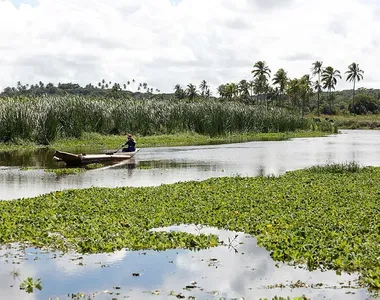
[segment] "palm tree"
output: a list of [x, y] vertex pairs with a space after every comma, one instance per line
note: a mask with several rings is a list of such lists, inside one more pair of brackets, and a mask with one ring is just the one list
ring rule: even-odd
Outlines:
[[281, 97], [284, 93], [286, 88], [287, 80], [288, 82], [287, 73], [283, 70], [285, 69], [280, 68], [275, 74], [272, 81], [274, 85], [278, 85], [278, 92], [280, 96], [280, 101], [282, 97]]
[[205, 93], [206, 98], [209, 99], [212, 95], [212, 93], [209, 88], [208, 88]]
[[356, 80], [358, 82], [363, 79], [363, 77], [364, 71], [359, 68], [359, 64], [358, 64], [354, 62], [348, 66], [348, 71], [344, 72], [347, 74], [346, 82], [347, 81], [353, 82], [353, 87], [352, 108], [354, 108], [355, 87]]
[[239, 89], [238, 90], [238, 85], [235, 84], [235, 83], [232, 83], [228, 84], [228, 89], [232, 100], [232, 96], [234, 98], [238, 95]]
[[320, 113], [320, 103], [319, 98], [320, 100], [319, 96], [322, 91], [322, 86], [321, 84], [318, 80], [314, 82], [314, 89], [317, 93], [317, 114], [319, 117]]
[[300, 80], [296, 78], [295, 78], [291, 80], [290, 79], [287, 85], [287, 93], [290, 99], [292, 104], [294, 107], [298, 106], [299, 103], [298, 98], [300, 94]]
[[244, 101], [249, 102], [250, 97], [249, 90], [249, 84], [247, 80], [244, 79], [239, 82], [238, 87], [240, 96]]
[[187, 85], [186, 94], [186, 95], [189, 99], [190, 100], [196, 99], [194, 98], [198, 95], [197, 93], [196, 86], [191, 83]]
[[186, 96], [184, 91], [180, 85], [181, 84], [176, 84], [174, 88], [175, 93], [174, 93], [176, 98], [178, 99], [182, 99], [186, 97], [184, 96]]
[[202, 80], [200, 85], [199, 87], [201, 91], [201, 95], [204, 96], [205, 94], [205, 93], [209, 87], [207, 84], [206, 80]]
[[321, 61], [315, 61], [312, 65], [311, 72], [312, 70], [312, 76], [318, 75], [318, 79], [315, 84], [315, 86], [317, 93], [317, 106], [318, 110], [317, 113], [318, 117], [320, 113], [319, 107], [320, 101], [320, 96], [321, 88], [317, 88], [317, 85], [320, 86], [321, 81], [320, 77], [323, 71], [323, 66], [322, 68], [323, 62]]
[[217, 91], [220, 96], [220, 97], [224, 98], [227, 97], [226, 85], [222, 84], [217, 88]]
[[270, 70], [265, 61], [257, 61], [253, 67], [254, 69], [250, 72], [254, 75], [253, 76], [255, 79], [257, 87], [257, 90], [259, 94], [265, 94], [265, 99], [266, 97], [266, 93], [269, 87], [268, 82], [268, 80], [270, 77], [271, 70]]
[[331, 90], [334, 89], [335, 89], [335, 85], [337, 84], [337, 78], [339, 78], [341, 79], [340, 71], [339, 70], [335, 70], [333, 67], [329, 66], [323, 70], [322, 73], [322, 78], [323, 88], [326, 89], [327, 87], [329, 94], [329, 105], [330, 115], [332, 112], [332, 107]]
[[303, 119], [304, 115], [304, 111], [306, 102], [308, 102], [310, 97], [311, 96], [313, 91], [312, 88], [312, 82], [309, 75], [307, 74], [301, 78], [299, 82], [300, 92], [302, 100], [301, 115]]

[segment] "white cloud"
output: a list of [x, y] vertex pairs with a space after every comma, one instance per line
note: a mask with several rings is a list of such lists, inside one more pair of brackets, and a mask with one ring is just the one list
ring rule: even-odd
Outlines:
[[[365, 78], [358, 86], [380, 87], [380, 63], [377, 57], [380, 47], [378, 30], [380, 7], [376, 1], [366, 0], [307, 1], [303, 0], [238, 0], [234, 1], [222, 0], [143, 0], [139, 1], [129, 0], [41, 0], [15, 5], [9, 0], [0, 0], [0, 66], [3, 75], [0, 80], [0, 88], [14, 84], [19, 80], [25, 83], [50, 82], [77, 82], [81, 84], [96, 83], [104, 78], [108, 81], [123, 83], [133, 79], [158, 87], [163, 91], [171, 91], [175, 84], [198, 83], [205, 78], [214, 88], [220, 84], [251, 77], [251, 68], [256, 61], [265, 60], [274, 72], [281, 67], [288, 71], [289, 76], [297, 77], [309, 72], [313, 60], [320, 60], [344, 73], [351, 62], [356, 61], [365, 71]], [[336, 88], [351, 88], [351, 84], [342, 80]]]

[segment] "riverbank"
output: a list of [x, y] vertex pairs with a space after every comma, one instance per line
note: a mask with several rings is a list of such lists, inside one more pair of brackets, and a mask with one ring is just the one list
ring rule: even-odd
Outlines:
[[247, 233], [257, 237], [258, 243], [270, 251], [273, 258], [280, 261], [292, 261], [307, 265], [309, 269], [323, 268], [351, 272], [360, 272], [362, 284], [374, 289], [380, 289], [380, 265], [378, 260], [380, 223], [378, 184], [380, 180], [380, 167], [361, 168], [353, 164], [314, 168], [286, 173], [278, 177], [260, 177], [248, 178], [238, 177], [214, 178], [199, 182], [192, 181], [155, 187], [125, 188], [96, 188], [60, 191], [33, 198], [0, 202], [0, 214], [3, 221], [0, 225], [0, 243], [29, 242], [34, 246], [65, 250], [73, 249], [81, 253], [111, 252], [117, 249], [155, 249], [184, 248], [199, 249], [218, 245], [218, 238], [213, 235], [194, 235], [176, 232], [167, 233], [148, 231], [152, 229], [177, 224], [199, 224]]
[[[323, 115], [319, 117], [322, 120], [329, 119], [334, 120], [334, 124], [340, 129], [380, 129], [380, 115], [344, 115], [346, 116], [340, 115]], [[310, 116], [311, 120], [314, 116]]]
[[[330, 132], [312, 131], [295, 131], [297, 132], [274, 133], [253, 133], [233, 134], [214, 137], [192, 133], [185, 133], [166, 135], [142, 136], [137, 136], [136, 139], [138, 148], [160, 147], [210, 145], [221, 144], [237, 143], [255, 141], [277, 141], [288, 140], [293, 138], [322, 137], [331, 134]], [[77, 151], [92, 149], [96, 152], [108, 149], [117, 149], [125, 142], [126, 136], [122, 135], [103, 135], [96, 133], [84, 133], [80, 138], [60, 139], [47, 146], [38, 145], [28, 142], [20, 142], [16, 144], [0, 144], [0, 151], [9, 151], [26, 149], [30, 150], [47, 147], [53, 149]]]

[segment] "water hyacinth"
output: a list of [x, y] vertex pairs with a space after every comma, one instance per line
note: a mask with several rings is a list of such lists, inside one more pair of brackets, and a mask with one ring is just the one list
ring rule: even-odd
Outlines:
[[253, 106], [240, 103], [231, 102], [209, 101], [193, 103], [175, 101], [159, 100], [108, 99], [91, 99], [80, 96], [45, 96], [36, 98], [5, 98], [0, 101], [0, 142], [13, 142], [19, 139], [32, 141], [43, 144], [48, 144], [57, 138], [80, 137], [83, 132], [95, 132], [103, 134], [115, 134], [129, 132], [142, 135], [167, 134], [190, 131], [205, 135], [214, 136], [237, 132], [286, 132], [309, 128], [309, 122], [298, 115], [284, 109]]

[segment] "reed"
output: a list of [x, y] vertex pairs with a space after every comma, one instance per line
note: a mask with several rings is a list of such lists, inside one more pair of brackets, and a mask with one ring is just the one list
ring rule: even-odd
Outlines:
[[302, 118], [297, 114], [278, 108], [272, 108], [268, 110], [264, 107], [253, 106], [240, 103], [212, 101], [193, 103], [163, 100], [108, 99], [98, 98], [91, 99], [79, 96], [44, 96], [36, 98], [5, 98], [0, 101], [0, 142], [13, 142], [19, 139], [28, 140], [42, 144], [48, 144], [58, 138], [79, 137], [85, 132], [95, 132], [103, 134], [132, 132], [141, 136], [160, 134], [170, 134], [182, 132], [192, 132], [213, 137], [229, 133], [266, 132], [288, 132], [310, 128], [310, 121]]

